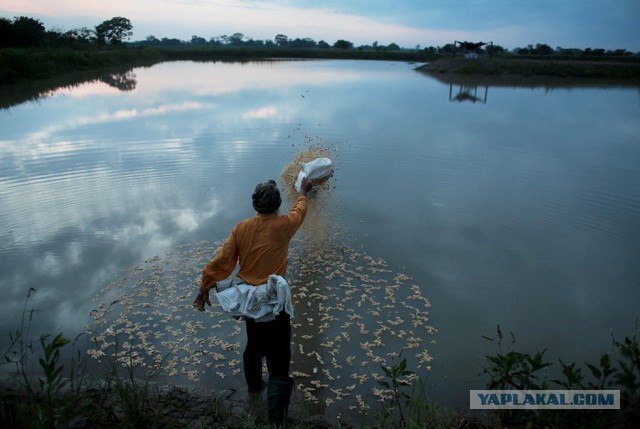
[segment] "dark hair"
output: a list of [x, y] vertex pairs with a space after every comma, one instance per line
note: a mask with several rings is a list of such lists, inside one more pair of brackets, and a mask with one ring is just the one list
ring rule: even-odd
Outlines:
[[256, 187], [252, 196], [252, 201], [253, 207], [258, 213], [265, 214], [270, 214], [277, 211], [281, 204], [281, 198], [280, 193], [274, 180], [270, 180], [267, 182], [258, 184]]

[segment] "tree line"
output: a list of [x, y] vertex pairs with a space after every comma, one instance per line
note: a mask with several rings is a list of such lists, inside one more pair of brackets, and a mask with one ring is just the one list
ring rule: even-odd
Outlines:
[[47, 30], [42, 22], [35, 18], [20, 16], [10, 20], [6, 18], [0, 18], [0, 48], [13, 47], [50, 47], [88, 45], [116, 45], [121, 44], [132, 36], [133, 26], [127, 18], [115, 17], [105, 21], [91, 29], [84, 27], [67, 31]]
[[[151, 34], [141, 41], [128, 42], [132, 34], [133, 27], [129, 19], [122, 17], [114, 17], [101, 23], [93, 28], [83, 27], [66, 31], [56, 30], [47, 30], [40, 20], [24, 16], [20, 16], [10, 20], [6, 18], [0, 18], [0, 48], [15, 47], [77, 47], [95, 45], [118, 45], [127, 44], [137, 46], [172, 47], [201, 47], [205, 46], [252, 47], [285, 47], [301, 49], [321, 48], [353, 49], [353, 43], [342, 39], [338, 40], [332, 45], [322, 40], [317, 42], [310, 38], [301, 38], [289, 39], [287, 35], [279, 34], [272, 40], [255, 40], [247, 37], [241, 33], [213, 37], [208, 40], [200, 36], [195, 35], [188, 41], [172, 38], [166, 38], [159, 39]], [[378, 46], [376, 42], [374, 47], [378, 49], [391, 50], [402, 50], [397, 44], [393, 43], [387, 46]]]
[[[412, 48], [402, 48], [397, 44], [382, 45], [376, 41], [369, 45], [356, 46], [348, 40], [340, 39], [331, 45], [323, 40], [317, 42], [310, 38], [290, 38], [283, 34], [277, 34], [273, 40], [256, 40], [239, 33], [218, 36], [207, 39], [197, 35], [192, 36], [190, 40], [182, 40], [174, 38], [160, 38], [150, 35], [143, 40], [130, 42], [133, 26], [128, 18], [114, 17], [99, 24], [93, 28], [83, 27], [66, 31], [54, 29], [47, 30], [42, 22], [35, 18], [20, 16], [13, 19], [0, 18], [0, 48], [19, 47], [69, 47], [112, 46], [123, 45], [176, 48], [228, 47], [318, 49], [326, 49], [331, 48], [343, 50], [403, 51], [424, 52], [428, 54], [440, 54], [455, 53], [460, 51], [455, 42], [436, 47], [432, 46], [421, 48], [420, 44]], [[482, 54], [514, 54], [520, 56], [555, 56], [620, 57], [639, 56], [640, 52], [634, 53], [623, 49], [607, 50], [600, 48], [575, 49], [558, 47], [554, 49], [545, 43], [516, 48], [510, 51], [498, 45], [491, 43], [475, 51]]]

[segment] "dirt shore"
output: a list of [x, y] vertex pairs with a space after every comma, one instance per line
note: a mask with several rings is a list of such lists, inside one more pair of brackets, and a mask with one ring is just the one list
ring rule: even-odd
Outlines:
[[[67, 429], [96, 429], [100, 427], [128, 427], [136, 421], [137, 427], [224, 428], [265, 427], [269, 426], [266, 402], [266, 391], [262, 393], [261, 402], [256, 406], [250, 407], [244, 392], [233, 389], [211, 390], [195, 386], [183, 386], [153, 383], [149, 383], [147, 394], [138, 398], [141, 408], [134, 419], [131, 414], [131, 409], [126, 410], [123, 406], [121, 394], [112, 386], [97, 381], [94, 386], [85, 390], [79, 395], [61, 395], [59, 400], [67, 404], [76, 401], [73, 411], [65, 412], [66, 417], [59, 421], [61, 427]], [[22, 388], [20, 384], [8, 379], [0, 381], [0, 402], [2, 406], [0, 420], [14, 427], [31, 427], [32, 419], [26, 415], [20, 416], [30, 409], [29, 404], [40, 404], [40, 400]], [[289, 420], [296, 425], [311, 429], [328, 429], [333, 426], [325, 417], [310, 415], [305, 408], [301, 393], [294, 392], [289, 409]]]

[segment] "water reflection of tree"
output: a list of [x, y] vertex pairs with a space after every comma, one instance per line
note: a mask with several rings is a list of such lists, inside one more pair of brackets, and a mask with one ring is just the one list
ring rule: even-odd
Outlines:
[[479, 102], [486, 104], [487, 100], [488, 90], [488, 86], [484, 86], [484, 95], [482, 98], [477, 96], [477, 91], [478, 87], [470, 85], [459, 85], [458, 92], [454, 97], [453, 92], [453, 83], [450, 83], [449, 100], [461, 102], [466, 101], [470, 101], [474, 103]]
[[98, 79], [110, 86], [114, 87], [122, 91], [131, 91], [135, 89], [137, 84], [136, 75], [130, 70], [124, 72], [112, 73], [103, 75]]
[[0, 109], [6, 109], [30, 101], [37, 101], [51, 96], [62, 90], [70, 90], [86, 83], [92, 83], [97, 81], [101, 81], [122, 91], [130, 91], [136, 89], [137, 83], [135, 74], [130, 69], [123, 72], [104, 73], [104, 70], [87, 72], [78, 74], [64, 75], [50, 79], [37, 80], [19, 83], [12, 85], [0, 85]]

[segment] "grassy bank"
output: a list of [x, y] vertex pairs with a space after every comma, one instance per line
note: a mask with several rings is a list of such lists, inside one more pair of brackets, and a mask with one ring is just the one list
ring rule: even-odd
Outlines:
[[116, 49], [86, 49], [82, 50], [66, 49], [42, 49], [32, 48], [26, 49], [14, 48], [0, 49], [0, 85], [6, 85], [29, 81], [33, 81], [119, 66], [131, 66], [141, 64], [152, 64], [163, 59], [160, 53], [150, 50]]
[[52, 49], [26, 48], [12, 48], [0, 49], [0, 109], [6, 109], [25, 102], [37, 100], [61, 88], [72, 87], [85, 82], [100, 80], [112, 84], [136, 67], [149, 67], [162, 62], [173, 61], [192, 61], [205, 62], [228, 61], [236, 62], [281, 59], [339, 59], [384, 60], [418, 62], [425, 62], [434, 58], [423, 52], [378, 51], [374, 50], [312, 49], [227, 47], [179, 48], [125, 47], [87, 47], [83, 49], [60, 48]]
[[[106, 373], [98, 379], [87, 376], [85, 369], [87, 357], [86, 353], [74, 353], [70, 361], [62, 362], [60, 351], [71, 343], [61, 335], [55, 337], [43, 336], [35, 343], [29, 342], [18, 329], [13, 336], [15, 353], [4, 354], [5, 364], [15, 365], [13, 383], [0, 383], [0, 423], [2, 427], [21, 428], [55, 428], [59, 427], [106, 428], [269, 428], [264, 397], [261, 406], [250, 408], [241, 393], [232, 389], [210, 390], [195, 386], [178, 386], [154, 383], [152, 379], [161, 373], [163, 367], [146, 366], [138, 361], [131, 348], [117, 347], [106, 355]], [[441, 406], [426, 394], [427, 382], [407, 368], [406, 360], [399, 357], [389, 367], [381, 366], [382, 377], [379, 384], [387, 399], [382, 406], [372, 407], [365, 401], [361, 402], [355, 416], [348, 420], [309, 414], [303, 398], [293, 399], [289, 411], [292, 429], [429, 428], [441, 429], [468, 428], [481, 429], [513, 427], [518, 428], [588, 428], [637, 427], [640, 422], [640, 358], [639, 331], [621, 341], [614, 340], [614, 351], [602, 355], [599, 364], [585, 364], [591, 374], [583, 375], [581, 365], [560, 361], [562, 372], [558, 379], [549, 380], [545, 369], [553, 365], [544, 358], [545, 350], [530, 354], [513, 349], [515, 337], [507, 345], [498, 326], [495, 353], [486, 356], [483, 373], [486, 389], [517, 392], [548, 389], [593, 390], [619, 389], [621, 393], [621, 410], [500, 409], [473, 416], [467, 412]], [[39, 362], [40, 371], [29, 372], [35, 359]]]
[[113, 67], [149, 65], [165, 61], [244, 61], [275, 58], [346, 59], [391, 60], [424, 62], [430, 58], [423, 52], [369, 51], [360, 50], [324, 49], [237, 48], [230, 47], [178, 48], [124, 47], [114, 48], [95, 48], [80, 49], [59, 48], [53, 49], [25, 48], [8, 48], [0, 50], [0, 85], [4, 85], [63, 76], [64, 75], [98, 70]]
[[[0, 367], [8, 368], [13, 378], [0, 384], [0, 427], [21, 428], [56, 428], [60, 427], [105, 428], [266, 428], [265, 409], [249, 408], [243, 393], [228, 389], [209, 391], [198, 386], [185, 387], [157, 384], [153, 380], [162, 374], [166, 357], [153, 363], [141, 360], [132, 336], [128, 340], [105, 349], [91, 343], [90, 336], [80, 335], [72, 342], [61, 335], [42, 335], [37, 339], [29, 338], [30, 322], [34, 312], [25, 303], [21, 325], [9, 334], [10, 346], [0, 358]], [[350, 421], [311, 415], [307, 410], [304, 397], [297, 393], [289, 409], [293, 428], [441, 428], [586, 428], [640, 427], [640, 331], [637, 321], [633, 334], [621, 340], [612, 339], [612, 349], [601, 356], [599, 362], [579, 364], [559, 360], [561, 370], [554, 379], [548, 370], [553, 364], [544, 357], [546, 350], [529, 353], [515, 350], [515, 334], [504, 336], [499, 325], [493, 337], [482, 336], [494, 344], [494, 352], [485, 356], [481, 377], [487, 389], [516, 392], [553, 389], [576, 390], [620, 390], [620, 410], [506, 409], [489, 410], [477, 417], [466, 412], [438, 406], [437, 397], [427, 396], [427, 381], [409, 369], [401, 352], [388, 366], [380, 365], [379, 391], [385, 399], [373, 405], [367, 402], [368, 394], [359, 400], [354, 418]], [[103, 362], [100, 377], [89, 377], [87, 369], [90, 355], [98, 355]], [[63, 352], [70, 347], [70, 359], [65, 360]], [[89, 344], [81, 344], [83, 338]]]
[[328, 48], [316, 49], [229, 47], [190, 47], [174, 48], [130, 46], [112, 47], [87, 46], [81, 49], [63, 48], [10, 48], [0, 49], [0, 109], [6, 109], [25, 102], [36, 100], [61, 88], [71, 87], [86, 82], [100, 80], [124, 90], [134, 89], [134, 81], [129, 82], [132, 86], [119, 86], [134, 67], [149, 67], [161, 62], [172, 61], [200, 61], [205, 62], [228, 61], [256, 61], [280, 59], [306, 59], [379, 60], [427, 63], [417, 69], [445, 83], [466, 84], [469, 79], [474, 84], [496, 85], [521, 86], [562, 86], [578, 84], [593, 85], [614, 85], [633, 86], [640, 85], [640, 58], [635, 57], [594, 59], [581, 57], [574, 59], [558, 58], [550, 59], [515, 56], [497, 56], [472, 59], [422, 51], [400, 51]]
[[533, 59], [518, 57], [485, 57], [474, 59], [469, 59], [462, 57], [445, 57], [419, 67], [420, 71], [433, 74], [448, 74], [492, 76], [551, 77], [601, 79], [615, 79], [640, 81], [640, 59], [602, 60], [585, 59], [575, 60], [549, 58], [545, 59], [539, 58]]
[[449, 54], [402, 50], [403, 51], [325, 48], [303, 49], [270, 47], [191, 47], [173, 48], [132, 46], [106, 47], [89, 46], [81, 49], [65, 48], [10, 48], [0, 49], [0, 86], [60, 77], [117, 67], [131, 67], [149, 65], [165, 61], [245, 61], [280, 58], [305, 59], [350, 59], [403, 61], [427, 63], [418, 70], [438, 74], [449, 73], [472, 75], [499, 75], [602, 78], [613, 79], [640, 79], [640, 57], [575, 58], [517, 56], [507, 55], [467, 59], [461, 56], [453, 57]]

